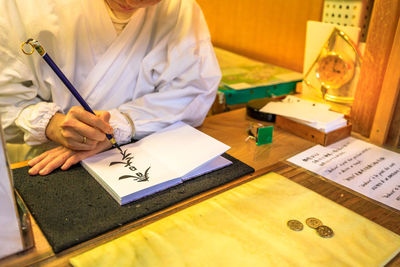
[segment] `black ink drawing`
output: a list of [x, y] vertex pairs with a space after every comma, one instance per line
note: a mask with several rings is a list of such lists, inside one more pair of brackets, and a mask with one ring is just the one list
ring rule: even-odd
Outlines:
[[[115, 161], [110, 163], [109, 166], [112, 166], [118, 164], [124, 164], [124, 167], [128, 168], [130, 171], [134, 172], [138, 169], [134, 166], [132, 166], [132, 161], [134, 157], [131, 152], [130, 154], [129, 152], [128, 154], [127, 149], [122, 152], [121, 153], [122, 157], [122, 161]], [[123, 175], [119, 177], [119, 180], [130, 178], [138, 182], [145, 182], [149, 181], [149, 171], [151, 167], [149, 167], [145, 170], [144, 174], [141, 172], [137, 172], [133, 175]]]

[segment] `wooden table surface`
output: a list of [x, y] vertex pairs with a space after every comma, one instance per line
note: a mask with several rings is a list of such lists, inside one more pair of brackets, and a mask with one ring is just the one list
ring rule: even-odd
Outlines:
[[[246, 141], [248, 126], [256, 121], [247, 117], [245, 109], [240, 109], [208, 117], [199, 129], [205, 133], [223, 142], [231, 147], [228, 153], [238, 159], [251, 166], [255, 169], [255, 173], [220, 187], [191, 198], [181, 203], [136, 221], [103, 235], [56, 254], [53, 253], [50, 246], [32, 217], [34, 238], [36, 246], [28, 251], [0, 260], [0, 266], [21, 266], [35, 264], [50, 266], [69, 266], [68, 259], [72, 257], [125, 234], [197, 203], [270, 171], [274, 171], [324, 196], [361, 215], [400, 235], [400, 212], [370, 199], [305, 170], [289, 164], [284, 160], [315, 145], [311, 142], [295, 136], [278, 128], [274, 127], [272, 144], [257, 146], [253, 140]], [[400, 266], [400, 256], [398, 255], [388, 264], [392, 266]], [[15, 168], [27, 164], [25, 163], [11, 165]], [[272, 124], [262, 122], [266, 125]]]

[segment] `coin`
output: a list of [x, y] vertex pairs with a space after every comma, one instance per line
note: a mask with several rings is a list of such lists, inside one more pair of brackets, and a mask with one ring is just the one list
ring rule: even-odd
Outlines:
[[306, 219], [306, 224], [310, 227], [314, 229], [315, 229], [322, 225], [322, 223], [319, 219], [312, 217]]
[[317, 233], [322, 237], [327, 238], [328, 238], [332, 237], [334, 234], [333, 230], [329, 227], [324, 225], [322, 225], [316, 228]]
[[300, 221], [296, 220], [290, 220], [287, 222], [287, 226], [292, 230], [297, 231], [301, 231], [303, 229], [303, 225]]

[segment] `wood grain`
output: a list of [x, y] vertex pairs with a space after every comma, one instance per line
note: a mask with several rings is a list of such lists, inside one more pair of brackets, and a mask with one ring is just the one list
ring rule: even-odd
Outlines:
[[388, 135], [387, 137], [386, 144], [391, 147], [394, 148], [400, 149], [400, 93], [397, 99], [397, 102], [394, 113], [392, 119], [391, 126], [389, 129]]
[[[400, 20], [399, 18], [391, 51], [388, 62], [378, 103], [372, 127], [370, 138], [371, 142], [380, 145], [382, 145], [386, 143], [387, 136], [392, 123], [393, 114], [398, 100], [400, 88]], [[392, 126], [396, 128], [396, 125]]]
[[377, 107], [378, 100], [380, 95], [383, 82], [388, 63], [389, 56], [392, 48], [395, 33], [399, 18], [400, 10], [400, 0], [375, 0], [367, 38], [364, 56], [364, 60], [362, 64], [360, 76], [355, 95], [355, 99], [353, 104], [351, 117], [353, 126], [353, 131], [357, 132], [364, 136], [369, 137]]
[[11, 169], [19, 168], [24, 167], [28, 165], [28, 161], [30, 160], [26, 160], [26, 161], [19, 162], [11, 164], [10, 165]]
[[345, 126], [327, 133], [320, 131], [317, 129], [297, 122], [283, 116], [276, 116], [276, 126], [280, 128], [290, 132], [305, 139], [321, 145], [326, 146], [334, 143], [345, 138], [350, 136], [352, 126], [349, 124]]
[[302, 72], [303, 66], [305, 46], [306, 24], [307, 20], [320, 20], [322, 12], [323, 0], [311, 0], [307, 1], [295, 0], [276, 1], [274, 0], [219, 0], [215, 1], [203, 0], [197, 0], [203, 11], [208, 24], [214, 45], [259, 60]]
[[277, 127], [273, 128], [273, 140], [272, 144], [268, 144], [257, 146], [253, 140], [246, 141], [248, 135], [247, 130], [251, 123], [261, 123], [266, 126], [275, 124], [265, 122], [261, 122], [247, 117], [245, 108], [236, 110], [212, 116], [207, 118], [199, 130], [217, 139], [231, 147], [227, 153], [235, 157], [254, 168], [258, 170], [275, 163], [281, 160], [305, 150], [315, 145], [315, 143], [294, 135]]

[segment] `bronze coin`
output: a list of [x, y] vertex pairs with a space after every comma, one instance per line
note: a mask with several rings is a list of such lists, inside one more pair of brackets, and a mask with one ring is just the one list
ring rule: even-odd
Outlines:
[[319, 235], [324, 238], [329, 238], [333, 236], [334, 234], [333, 230], [329, 227], [324, 225], [322, 225], [318, 227], [317, 226], [316, 230]]
[[303, 229], [303, 225], [300, 221], [296, 220], [290, 220], [287, 222], [287, 226], [292, 230], [297, 231], [301, 231]]
[[306, 224], [310, 227], [314, 229], [318, 228], [319, 226], [323, 225], [321, 221], [320, 220], [316, 218], [311, 217], [306, 219]]

